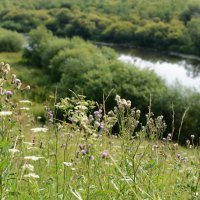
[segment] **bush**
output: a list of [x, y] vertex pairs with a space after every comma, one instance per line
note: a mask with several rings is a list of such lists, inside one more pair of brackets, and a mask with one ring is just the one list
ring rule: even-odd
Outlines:
[[16, 32], [8, 31], [10, 30], [0, 29], [0, 51], [15, 52], [22, 50], [24, 43], [25, 42], [23, 36], [20, 34]]

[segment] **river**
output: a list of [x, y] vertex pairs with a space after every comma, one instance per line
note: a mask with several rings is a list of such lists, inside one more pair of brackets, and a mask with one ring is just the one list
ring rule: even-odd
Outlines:
[[164, 79], [165, 79], [168, 85], [171, 85], [176, 83], [177, 82], [186, 87], [200, 91], [200, 58], [198, 57], [192, 56], [188, 56], [180, 54], [171, 53], [171, 55], [169, 55], [149, 50], [129, 48], [115, 47], [113, 48], [119, 53], [119, 57], [118, 59], [123, 62], [132, 64], [142, 69], [147, 68], [153, 70], [160, 76]]

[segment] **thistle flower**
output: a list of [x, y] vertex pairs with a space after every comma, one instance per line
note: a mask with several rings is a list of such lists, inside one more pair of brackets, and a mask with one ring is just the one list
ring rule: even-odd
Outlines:
[[101, 124], [97, 121], [95, 121], [94, 126], [94, 128], [98, 128], [100, 125]]
[[83, 155], [86, 155], [87, 151], [84, 149], [82, 149], [81, 152]]
[[25, 88], [25, 90], [30, 90], [31, 89], [30, 85], [27, 85]]
[[15, 84], [16, 82], [16, 75], [14, 74], [12, 74], [11, 80], [11, 84]]
[[103, 129], [104, 128], [104, 124], [105, 123], [101, 122], [99, 127], [101, 128], [99, 129]]
[[12, 97], [13, 94], [12, 91], [6, 91], [6, 97], [8, 100], [11, 96]]
[[80, 150], [83, 150], [84, 149], [84, 145], [80, 144], [79, 146]]
[[191, 136], [192, 141], [195, 137], [195, 135], [191, 135]]
[[5, 70], [10, 71], [10, 65], [9, 64], [5, 64], [4, 69], [7, 69]]
[[15, 82], [17, 86], [17, 89], [20, 89], [22, 84], [20, 79], [16, 79]]
[[91, 160], [94, 160], [94, 156], [92, 154], [90, 157]]
[[108, 154], [105, 150], [101, 155], [101, 156], [104, 160], [108, 155]]

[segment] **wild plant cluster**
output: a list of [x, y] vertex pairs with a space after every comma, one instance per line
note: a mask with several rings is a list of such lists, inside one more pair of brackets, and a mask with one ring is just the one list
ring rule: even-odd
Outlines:
[[[140, 110], [132, 106], [132, 102], [124, 99], [117, 95], [115, 99], [117, 105], [111, 110], [106, 110], [106, 97], [101, 105], [93, 101], [87, 100], [85, 96], [76, 94], [71, 98], [64, 98], [57, 102], [55, 96], [53, 104], [45, 102], [44, 109], [46, 116], [46, 124], [40, 123], [40, 116], [35, 119], [32, 113], [32, 102], [26, 99], [20, 99], [31, 87], [24, 84], [14, 75], [9, 74], [11, 69], [8, 64], [1, 63], [1, 79], [0, 144], [0, 199], [7, 199], [77, 199], [81, 200], [86, 199], [110, 199], [114, 200], [135, 199], [200, 199], [199, 190], [200, 173], [199, 169], [200, 159], [199, 148], [194, 142], [194, 134], [188, 139], [184, 147], [173, 141], [173, 133], [168, 133], [166, 139], [163, 135], [166, 129], [166, 125], [163, 116], [154, 117], [150, 106], [147, 114], [145, 123], [141, 123], [140, 119], [143, 114]], [[62, 120], [56, 117], [59, 111], [63, 114]]]

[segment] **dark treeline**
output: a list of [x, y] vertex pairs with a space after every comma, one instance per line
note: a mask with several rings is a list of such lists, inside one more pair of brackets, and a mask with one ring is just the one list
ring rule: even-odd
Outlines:
[[0, 7], [0, 16], [1, 20], [0, 25], [1, 27], [26, 33], [40, 25], [44, 25], [56, 35], [66, 37], [80, 36], [86, 39], [118, 43], [126, 43], [137, 46], [147, 47], [169, 51], [177, 51], [179, 52], [200, 55], [200, 4], [198, 0], [158, 0], [107, 0], [73, 0], [75, 1], [67, 0], [27, 0], [25, 4], [23, 0], [13, 1], [15, 0], [2, 0]]
[[[71, 39], [62, 39], [55, 36], [48, 30], [43, 27], [38, 27], [38, 28], [30, 32], [29, 45], [24, 52], [24, 56], [30, 63], [43, 69], [45, 75], [50, 77], [45, 85], [57, 86], [59, 98], [73, 95], [69, 88], [78, 94], [83, 94], [87, 96], [87, 98], [94, 100], [100, 103], [102, 102], [103, 94], [106, 96], [112, 91], [106, 103], [108, 109], [115, 106], [115, 95], [118, 94], [127, 99], [131, 100], [135, 106], [141, 110], [143, 114], [148, 113], [148, 109], [150, 94], [152, 99], [152, 112], [157, 116], [163, 114], [168, 126], [167, 132], [171, 132], [172, 128], [171, 124], [173, 120], [172, 115], [172, 104], [174, 105], [175, 119], [175, 130], [174, 139], [177, 138], [181, 121], [182, 115], [184, 113], [185, 109], [190, 107], [183, 124], [180, 140], [183, 142], [193, 134], [198, 135], [200, 124], [199, 116], [200, 112], [200, 106], [199, 102], [200, 94], [185, 89], [181, 87], [168, 87], [164, 81], [153, 72], [149, 70], [140, 70], [136, 67], [125, 64], [117, 60], [117, 55], [112, 49], [105, 47], [99, 48], [89, 42], [87, 42], [78, 37], [74, 37]], [[144, 117], [143, 122], [146, 120]]]

